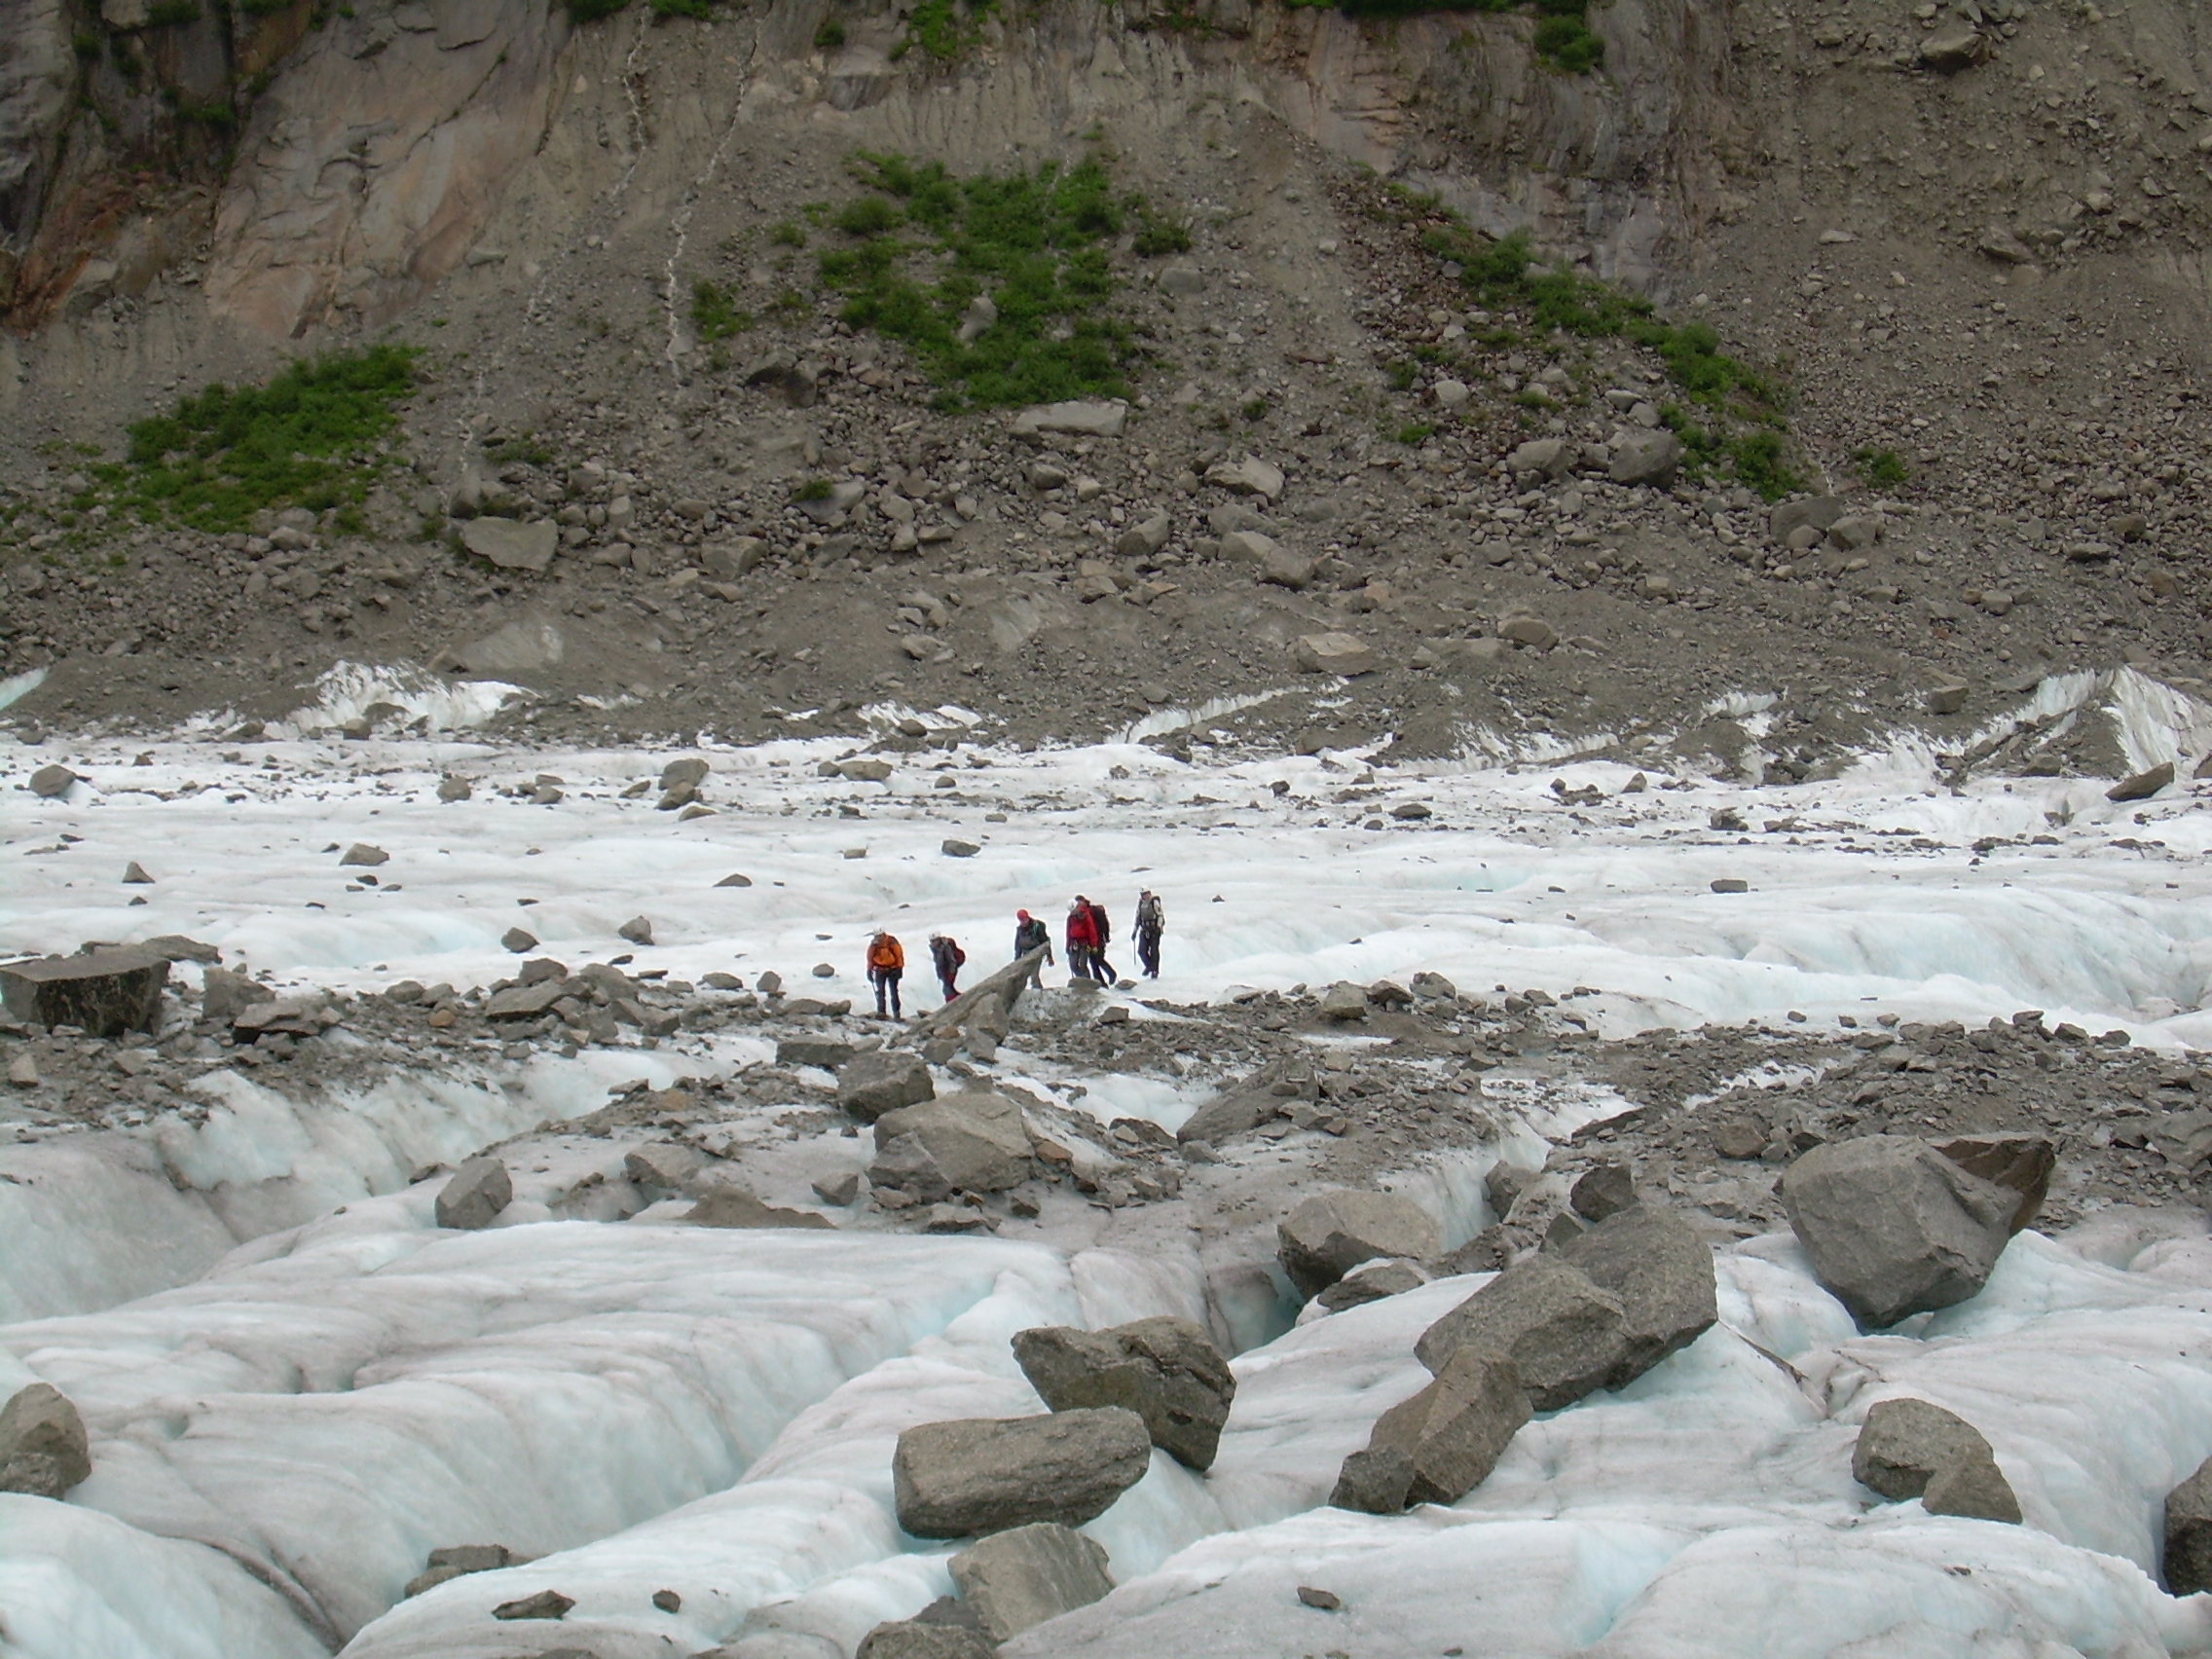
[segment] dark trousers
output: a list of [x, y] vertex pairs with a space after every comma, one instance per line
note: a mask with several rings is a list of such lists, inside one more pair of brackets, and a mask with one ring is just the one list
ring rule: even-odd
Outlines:
[[[903, 1013], [900, 1000], [900, 985], [902, 975], [901, 970], [871, 970], [870, 977], [875, 988], [878, 1015], [900, 1016]], [[888, 998], [888, 1011], [885, 1005]]]
[[1107, 959], [1102, 946], [1088, 953], [1090, 975], [1101, 985], [1112, 985], [1120, 976]]
[[1158, 978], [1160, 972], [1160, 951], [1161, 933], [1158, 930], [1140, 930], [1135, 938], [1141, 966], [1146, 977]]

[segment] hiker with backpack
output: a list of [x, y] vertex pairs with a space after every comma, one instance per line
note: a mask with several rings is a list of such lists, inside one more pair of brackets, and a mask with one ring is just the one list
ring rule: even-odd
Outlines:
[[879, 929], [873, 934], [866, 954], [867, 977], [875, 992], [878, 1017], [903, 1018], [900, 997], [900, 984], [904, 965], [903, 949], [900, 941], [886, 931]]
[[1051, 967], [1054, 960], [1050, 941], [1050, 929], [1042, 920], [1035, 918], [1024, 908], [1017, 911], [1017, 927], [1014, 939], [1014, 956], [1017, 960], [1040, 947], [1045, 951], [1044, 962]]
[[958, 972], [966, 960], [965, 952], [953, 940], [941, 934], [933, 934], [929, 941], [934, 967], [946, 1003], [956, 1000], [960, 995], [956, 982]]
[[1088, 909], [1095, 940], [1088, 959], [1092, 977], [1103, 986], [1112, 986], [1118, 980], [1118, 974], [1106, 957], [1105, 948], [1111, 938], [1110, 922], [1104, 907], [1087, 900], [1081, 901]]
[[1140, 893], [1135, 918], [1135, 935], [1141, 967], [1145, 977], [1157, 979], [1160, 975], [1160, 948], [1164, 927], [1163, 907], [1157, 895], [1149, 889]]
[[1067, 963], [1072, 981], [1095, 977], [1092, 957], [1100, 943], [1093, 912], [1088, 899], [1079, 895], [1069, 908], [1065, 930]]

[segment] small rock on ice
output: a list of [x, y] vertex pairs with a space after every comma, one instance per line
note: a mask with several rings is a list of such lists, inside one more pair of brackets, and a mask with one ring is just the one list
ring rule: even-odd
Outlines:
[[1015, 1419], [974, 1419], [927, 1423], [904, 1430], [899, 1437], [893, 1466], [897, 1514], [901, 1527], [917, 1537], [947, 1538], [982, 1534], [1048, 1520], [1078, 1527], [1104, 1512], [1148, 1470], [1153, 1446], [1140, 1417], [1125, 1409], [1104, 1408]]
[[1117, 1405], [1139, 1413], [1155, 1444], [1194, 1470], [1210, 1467], [1236, 1390], [1235, 1376], [1205, 1331], [1188, 1319], [1158, 1315], [1095, 1333], [1069, 1327], [1037, 1327], [1017, 1333], [1012, 1341], [1015, 1358], [1040, 1396], [1054, 1411]]
[[975, 1609], [986, 1637], [1002, 1643], [1020, 1632], [1104, 1598], [1113, 1588], [1106, 1551], [1094, 1540], [1061, 1524], [1046, 1522], [1001, 1531], [953, 1556], [947, 1567], [963, 1599]]
[[440, 1192], [435, 1202], [435, 1220], [442, 1229], [478, 1230], [489, 1226], [512, 1201], [512, 1181], [502, 1161], [484, 1155], [464, 1161]]
[[34, 1382], [17, 1391], [0, 1410], [0, 1493], [17, 1493], [57, 1499], [92, 1474], [87, 1429], [74, 1404], [57, 1389], [45, 1382]]

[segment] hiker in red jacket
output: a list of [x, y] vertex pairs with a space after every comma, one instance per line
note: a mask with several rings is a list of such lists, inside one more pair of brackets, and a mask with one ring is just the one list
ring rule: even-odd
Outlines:
[[949, 937], [940, 934], [933, 934], [929, 940], [933, 964], [947, 1003], [958, 998], [960, 994], [956, 984], [957, 974], [967, 959], [964, 950]]
[[1088, 900], [1079, 895], [1069, 908], [1065, 932], [1067, 962], [1072, 980], [1095, 977], [1091, 957], [1099, 945], [1095, 920]]

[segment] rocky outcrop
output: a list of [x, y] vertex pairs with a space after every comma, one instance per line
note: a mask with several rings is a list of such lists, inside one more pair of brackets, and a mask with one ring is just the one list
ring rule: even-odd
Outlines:
[[1041, 1522], [1079, 1526], [1105, 1512], [1149, 1467], [1152, 1446], [1142, 1419], [1132, 1412], [1109, 1407], [1009, 1419], [974, 1419], [921, 1424], [901, 1433], [892, 1465], [899, 1524], [917, 1537], [949, 1538], [988, 1533]]
[[1627, 1364], [1631, 1349], [1622, 1302], [1570, 1264], [1545, 1253], [1512, 1267], [1429, 1327], [1417, 1344], [1417, 1357], [1434, 1374], [1440, 1375], [1462, 1347], [1511, 1361], [1535, 1410], [1557, 1410], [1604, 1386]]
[[1419, 1392], [1385, 1412], [1376, 1422], [1367, 1448], [1347, 1460], [1331, 1500], [1334, 1506], [1393, 1514], [1413, 1503], [1452, 1503], [1486, 1479], [1515, 1433], [1532, 1415], [1526, 1387], [1511, 1361], [1463, 1346]]
[[1884, 1328], [1915, 1312], [1952, 1306], [1978, 1292], [2010, 1236], [2010, 1222], [2021, 1206], [2022, 1194], [1975, 1176], [1930, 1146], [1910, 1137], [1874, 1135], [1816, 1148], [1788, 1165], [1781, 1184], [1791, 1226], [1822, 1282], [1839, 1298], [1865, 1330]]
[[439, 1227], [461, 1230], [478, 1230], [490, 1226], [511, 1201], [513, 1194], [511, 1178], [501, 1160], [482, 1155], [464, 1162], [440, 1191], [435, 1201], [435, 1217]]
[[961, 1596], [974, 1610], [986, 1637], [1002, 1643], [1020, 1632], [1101, 1599], [1113, 1589], [1106, 1550], [1088, 1536], [1055, 1523], [1039, 1523], [995, 1534], [953, 1556], [947, 1566]]
[[1189, 1320], [1160, 1315], [1094, 1333], [1068, 1327], [1039, 1327], [1017, 1333], [1013, 1341], [1015, 1357], [1038, 1393], [1053, 1411], [1113, 1406], [1133, 1410], [1143, 1419], [1153, 1443], [1194, 1470], [1210, 1467], [1237, 1386], [1226, 1361], [1203, 1330]]
[[1434, 1217], [1411, 1199], [1385, 1193], [1342, 1190], [1313, 1196], [1300, 1202], [1278, 1226], [1278, 1257], [1288, 1277], [1304, 1296], [1314, 1296], [1360, 1264], [1381, 1257], [1425, 1259], [1441, 1254], [1442, 1236]]
[[1989, 1443], [1972, 1424], [1945, 1409], [1921, 1399], [1901, 1398], [1877, 1402], [1870, 1410], [1853, 1450], [1853, 1478], [1894, 1501], [1919, 1497], [1930, 1514], [1953, 1515], [2013, 1523], [2022, 1519], [2016, 1496], [1996, 1463]]
[[73, 1402], [50, 1384], [39, 1382], [20, 1388], [0, 1409], [0, 1492], [58, 1498], [92, 1475], [88, 1431]]

